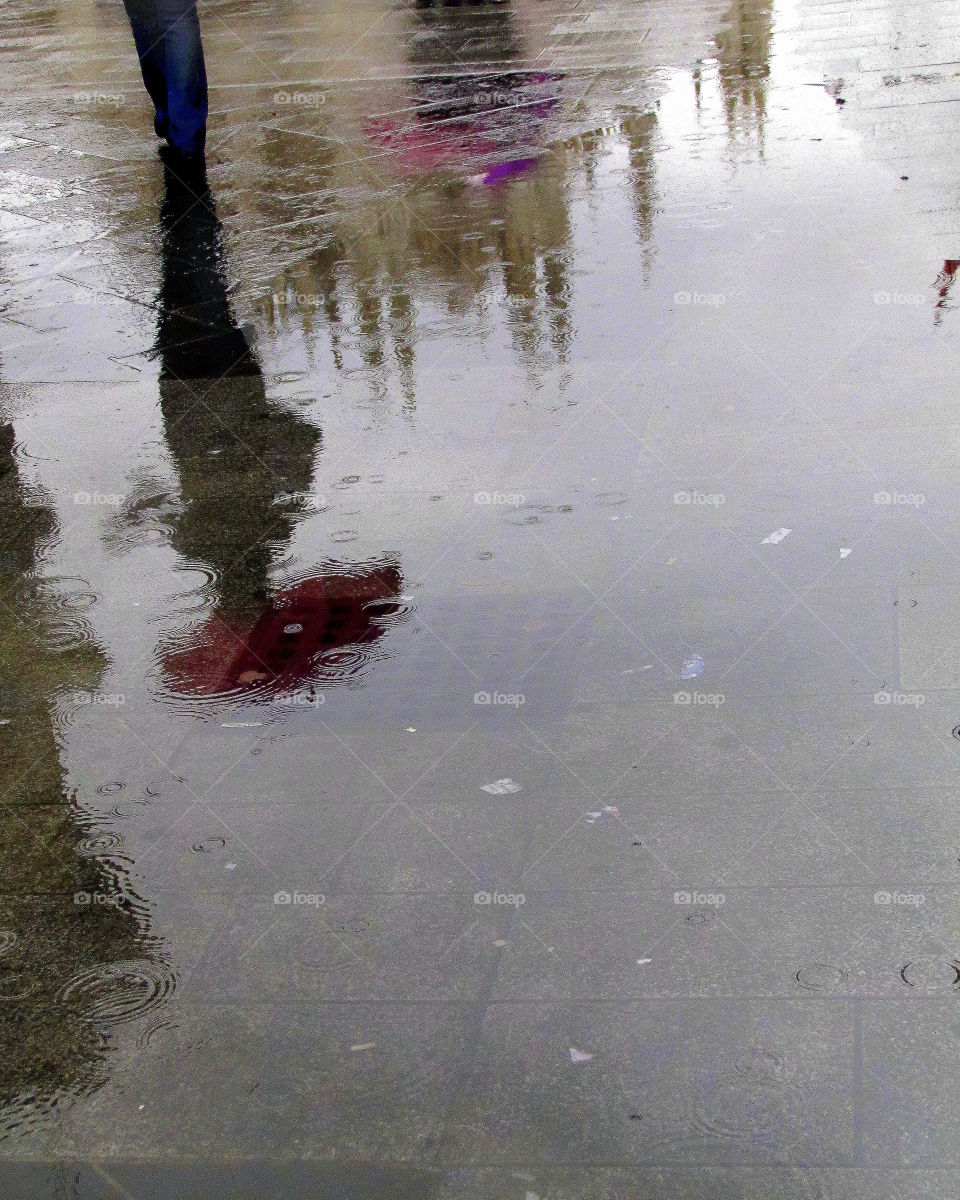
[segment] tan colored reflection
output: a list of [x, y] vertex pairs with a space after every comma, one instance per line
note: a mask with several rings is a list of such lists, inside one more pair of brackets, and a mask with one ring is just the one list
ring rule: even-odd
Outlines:
[[731, 142], [736, 142], [748, 136], [753, 137], [763, 151], [766, 110], [766, 92], [770, 69], [769, 62], [773, 20], [773, 0], [733, 0], [723, 19], [721, 31], [717, 37], [720, 83], [724, 101], [727, 125]]
[[120, 865], [92, 836], [61, 761], [62, 737], [56, 722], [57, 702], [69, 708], [95, 695], [105, 664], [105, 656], [69, 603], [59, 602], [38, 577], [39, 559], [57, 532], [55, 516], [41, 494], [23, 484], [18, 471], [12, 425], [0, 425], [0, 733], [0, 1045], [0, 1139], [31, 1127], [67, 1094], [96, 1087], [105, 1077], [110, 1046], [109, 1010], [135, 1001], [143, 978], [164, 976], [159, 948], [149, 936], [145, 908], [130, 891]]

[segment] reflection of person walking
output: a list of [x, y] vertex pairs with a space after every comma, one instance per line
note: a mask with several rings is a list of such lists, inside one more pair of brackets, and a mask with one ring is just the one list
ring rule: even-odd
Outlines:
[[165, 138], [175, 152], [188, 158], [200, 157], [203, 153], [207, 112], [207, 82], [196, 0], [123, 0], [131, 24], [145, 86], [155, 106], [154, 126], [158, 137]]

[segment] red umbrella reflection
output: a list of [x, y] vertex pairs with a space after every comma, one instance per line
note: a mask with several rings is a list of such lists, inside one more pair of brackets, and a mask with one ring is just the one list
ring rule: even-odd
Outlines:
[[293, 690], [307, 683], [323, 683], [356, 674], [367, 658], [361, 654], [351, 668], [339, 669], [333, 652], [375, 643], [387, 630], [385, 619], [402, 610], [402, 576], [396, 564], [388, 563], [372, 568], [342, 569], [297, 582], [272, 596], [259, 616], [246, 620], [228, 620], [217, 612], [198, 628], [186, 646], [167, 651], [161, 658], [168, 683], [177, 693], [210, 696], [239, 691], [266, 697]]

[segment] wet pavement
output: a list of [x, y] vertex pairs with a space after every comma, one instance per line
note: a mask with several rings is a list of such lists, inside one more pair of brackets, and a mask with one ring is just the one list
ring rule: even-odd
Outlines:
[[0, 1194], [18, 1197], [403, 1197], [568, 1200], [959, 1196], [960, 1101], [952, 1100], [960, 997], [960, 434], [953, 419], [960, 357], [960, 5], [744, 0], [697, 3], [518, 0], [500, 5], [207, 3], [201, 11], [212, 90], [207, 175], [184, 180], [159, 161], [122, 7], [22, 2], [0, 34], [0, 604]]

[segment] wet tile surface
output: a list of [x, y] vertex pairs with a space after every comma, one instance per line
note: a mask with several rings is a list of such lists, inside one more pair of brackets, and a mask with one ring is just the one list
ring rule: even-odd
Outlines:
[[958, 1106], [950, 1097], [960, 973], [956, 604], [960, 550], [955, 403], [960, 327], [954, 288], [960, 247], [955, 0], [846, 9], [808, 0], [287, 5], [214, 1], [201, 10], [212, 97], [206, 178], [183, 179], [159, 161], [122, 6], [19, 5], [0, 35], [0, 605], [0, 1193], [42, 1199], [170, 1196], [599, 1198], [953, 1196]]

